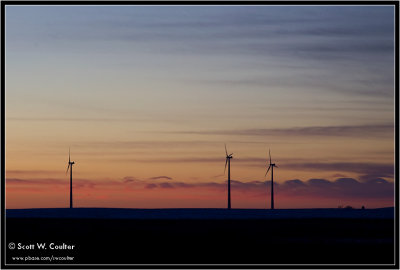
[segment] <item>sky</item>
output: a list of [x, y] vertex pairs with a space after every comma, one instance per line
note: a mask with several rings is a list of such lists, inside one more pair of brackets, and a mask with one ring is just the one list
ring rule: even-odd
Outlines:
[[69, 147], [73, 161], [74, 203], [75, 207], [123, 207], [136, 208], [201, 207], [224, 208], [227, 204], [227, 176], [224, 172], [225, 156], [224, 143], [233, 155], [231, 162], [232, 208], [270, 208], [270, 173], [265, 176], [269, 148], [274, 162], [279, 167], [274, 170], [275, 208], [309, 208], [346, 206], [374, 208], [394, 206], [394, 6], [60, 6], [10, 6], [6, 8], [5, 26], [6, 82], [6, 208], [69, 207], [69, 177], [66, 173]]

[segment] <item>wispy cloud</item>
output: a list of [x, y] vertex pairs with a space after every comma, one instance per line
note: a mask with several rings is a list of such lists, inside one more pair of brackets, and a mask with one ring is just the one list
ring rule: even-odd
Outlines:
[[[359, 181], [353, 178], [339, 178], [334, 181], [330, 181], [326, 179], [311, 179], [304, 181], [297, 179], [284, 181], [283, 183], [274, 183], [277, 194], [284, 195], [306, 197], [323, 197], [346, 198], [394, 198], [394, 184], [383, 179], [379, 178], [370, 179], [369, 181]], [[190, 183], [174, 182], [154, 183], [145, 185], [147, 189], [154, 189], [158, 188], [167, 189], [192, 188], [204, 188], [211, 189], [216, 191], [225, 192], [227, 187], [226, 181], [222, 182], [206, 182]], [[243, 182], [236, 180], [231, 180], [231, 188], [233, 192], [251, 193], [251, 196], [265, 196], [269, 191], [270, 185], [270, 181], [257, 181]]]
[[322, 126], [300, 127], [273, 129], [269, 128], [261, 129], [252, 129], [230, 130], [202, 131], [177, 131], [172, 133], [186, 134], [209, 135], [239, 136], [338, 136], [342, 137], [347, 136], [355, 137], [384, 136], [393, 135], [394, 129], [394, 124], [377, 124], [375, 125], [333, 126]]
[[146, 178], [139, 178], [132, 176], [125, 176], [127, 177], [123, 177], [122, 182], [125, 183], [142, 183], [151, 181], [164, 180], [173, 180], [173, 178], [168, 176], [157, 176]]
[[136, 119], [132, 119], [112, 118], [93, 118], [83, 117], [75, 118], [55, 117], [7, 117], [6, 120], [11, 121], [37, 121], [44, 122], [48, 121], [52, 122], [53, 121], [58, 122], [62, 122], [66, 121], [67, 122], [106, 122], [127, 121], [133, 121]]
[[154, 177], [148, 178], [150, 180], [158, 180], [162, 179], [167, 180], [172, 180], [173, 178], [166, 176], [158, 176]]
[[90, 141], [82, 143], [77, 143], [74, 145], [84, 148], [100, 147], [105, 148], [113, 148], [111, 149], [121, 148], [125, 149], [127, 148], [140, 149], [155, 148], [159, 149], [166, 148], [183, 148], [199, 146], [213, 146], [217, 144], [217, 142], [204, 141], [194, 140], [190, 140], [186, 141], [182, 140], [178, 141], [178, 140], [163, 141], [159, 140], [152, 140], [144, 141], [146, 140], [136, 141], [132, 140], [132, 141], [126, 140], [128, 141]]
[[394, 174], [394, 164], [371, 163], [351, 162], [336, 162], [330, 163], [315, 162], [311, 163], [294, 163], [280, 164], [280, 167], [287, 169], [303, 171], [328, 171], [345, 172], [349, 172], [358, 173], [366, 175], [372, 175], [382, 177], [392, 177]]
[[[15, 185], [13, 184], [24, 186], [22, 185], [27, 185], [31, 186], [35, 185], [44, 187], [47, 186], [57, 185], [58, 186], [69, 186], [69, 178], [24, 178], [6, 177], [6, 185]], [[123, 181], [113, 180], [107, 179], [95, 180], [84, 178], [79, 178], [75, 177], [73, 183], [74, 187], [80, 188], [83, 187], [88, 187], [92, 188], [96, 186], [114, 186], [123, 184], [129, 182], [130, 177], [123, 178]]]
[[12, 178], [6, 178], [6, 184], [48, 184], [52, 185], [53, 184], [61, 184], [68, 183], [64, 180], [51, 178], [41, 179], [42, 178], [36, 179], [30, 179]]
[[61, 171], [49, 170], [6, 170], [6, 174], [15, 175], [27, 174], [32, 175], [38, 175], [51, 174], [58, 173]]
[[174, 187], [171, 183], [165, 182], [161, 183], [158, 185], [158, 186], [162, 188], [173, 188]]
[[[45, 179], [39, 178], [26, 179], [18, 178], [6, 178], [6, 186], [27, 186], [32, 187], [32, 186], [44, 188], [50, 187], [54, 186], [65, 187], [69, 184], [69, 180], [53, 178], [43, 178]], [[73, 187], [78, 189], [81, 188], [87, 187], [88, 188], [92, 188], [96, 186], [97, 185], [102, 185], [98, 183], [98, 182], [86, 179], [75, 179], [73, 185]], [[118, 183], [114, 181], [109, 181], [111, 182], [103, 183], [104, 184], [112, 185]]]
[[[297, 179], [287, 180], [281, 183], [275, 182], [274, 184], [277, 194], [290, 196], [311, 197], [356, 198], [374, 199], [375, 198], [394, 198], [394, 183], [381, 178], [371, 177], [362, 179], [361, 181], [353, 178], [339, 178], [334, 181], [330, 181], [326, 179], [311, 179], [304, 181]], [[126, 187], [128, 183], [132, 187], [150, 190], [161, 189], [207, 189], [211, 191], [226, 192], [227, 186], [227, 181], [215, 182], [191, 182], [191, 183], [172, 181], [164, 182], [135, 181], [130, 177], [126, 177], [125, 180], [133, 180], [131, 181], [96, 181], [83, 179], [79, 179], [74, 183], [75, 188], [94, 188], [99, 189], [102, 187], [110, 191], [117, 187]], [[265, 196], [269, 190], [271, 181], [257, 181], [259, 180], [244, 182], [232, 179], [231, 186], [233, 192], [249, 193], [249, 196]], [[67, 186], [68, 182], [60, 179], [28, 179], [6, 178], [7, 187], [23, 187], [25, 186], [46, 188], [52, 185], [58, 185]]]
[[157, 188], [157, 184], [155, 184], [151, 183], [153, 184], [148, 184], [144, 187], [147, 189], [152, 189]]
[[[40, 44], [40, 53], [65, 53], [64, 57], [79, 53], [91, 58], [101, 52], [108, 66], [111, 62], [120, 63], [126, 61], [135, 67], [135, 53], [152, 55], [155, 57], [169, 55], [189, 56], [193, 57], [213, 56], [229, 70], [233, 66], [241, 66], [243, 62], [253, 62], [255, 67], [258, 62], [299, 63], [306, 69], [311, 68], [329, 76], [316, 78], [320, 86], [330, 85], [323, 90], [339, 90], [343, 93], [360, 93], [393, 97], [394, 19], [394, 7], [386, 6], [261, 6], [226, 6], [146, 7], [131, 7], [65, 7], [61, 9], [54, 7], [17, 7], [6, 11], [13, 15], [7, 16], [7, 51], [19, 53], [33, 50], [31, 44]], [[291, 80], [278, 76], [281, 82], [292, 81], [296, 74], [283, 71]], [[243, 82], [251, 84], [254, 80], [243, 73]], [[234, 80], [238, 77], [231, 73], [224, 81]], [[196, 65], [196, 71], [209, 69], [210, 65], [203, 67]], [[224, 59], [237, 59], [234, 65]], [[116, 60], [110, 60], [109, 55], [117, 56]], [[33, 22], [29, 14], [35, 14]], [[295, 78], [296, 83], [304, 75]], [[148, 58], [151, 62], [155, 62], [154, 58]], [[139, 62], [141, 67], [146, 61]], [[303, 87], [311, 86], [306, 82]], [[269, 66], [268, 71], [273, 69]]]
[[[345, 197], [370, 198], [393, 198], [394, 194], [394, 184], [382, 179], [374, 179], [364, 183], [352, 178], [340, 178], [332, 182], [325, 179], [311, 179], [307, 181], [296, 180], [287, 180], [281, 184], [275, 183], [276, 191], [277, 194], [295, 196], [325, 197], [324, 196], [341, 198]], [[270, 186], [270, 181], [256, 181], [248, 182], [232, 181], [231, 189], [241, 192], [251, 192], [260, 195], [264, 195], [267, 193]], [[226, 183], [219, 183], [219, 190], [226, 190]], [[215, 183], [208, 183], [204, 186], [211, 186], [215, 187]]]
[[[343, 176], [343, 172], [347, 172], [356, 173], [362, 175], [363, 179], [367, 179], [375, 177], [388, 177], [390, 178], [394, 176], [394, 164], [388, 163], [357, 162], [310, 162], [306, 160], [298, 162], [293, 162], [293, 159], [283, 159], [285, 158], [279, 160], [279, 167], [285, 170], [298, 171], [306, 171], [311, 172], [316, 171], [327, 172], [325, 171], [335, 172], [334, 176]], [[180, 158], [150, 159], [136, 159], [133, 161], [140, 163], [214, 163], [223, 164], [225, 159], [223, 156], [216, 158]], [[251, 157], [235, 158], [235, 163], [242, 166], [255, 167], [266, 167], [266, 158]], [[217, 176], [213, 176], [215, 179]]]
[[142, 180], [132, 176], [127, 176], [125, 177], [121, 180], [125, 183], [139, 182], [143, 181]]
[[[285, 170], [296, 171], [319, 172], [333, 172], [332, 177], [343, 177], [346, 172], [359, 174], [361, 180], [367, 180], [373, 178], [392, 178], [394, 175], [394, 163], [356, 162], [341, 162], [319, 161], [311, 159], [306, 159], [300, 160], [292, 158], [279, 158], [278, 163], [280, 168]], [[226, 159], [223, 154], [218, 157], [202, 158], [183, 157], [181, 158], [169, 158], [147, 159], [142, 158], [134, 159], [124, 159], [138, 163], [158, 163], [162, 164], [171, 163], [186, 163], [221, 164], [222, 167]], [[262, 168], [266, 166], [267, 161], [266, 157], [235, 157], [234, 162], [239, 166]], [[140, 178], [132, 176], [125, 176], [121, 181], [125, 183], [141, 182], [145, 182], [161, 180], [173, 180], [173, 177], [164, 175], [158, 175], [145, 178]], [[11, 170], [6, 172], [7, 176], [18, 176], [7, 178], [12, 181], [22, 175], [54, 175], [53, 171], [37, 171]], [[34, 181], [42, 181], [54, 183], [58, 181], [51, 178], [42, 179], [41, 177]], [[223, 175], [210, 176], [215, 179]], [[57, 174], [61, 171], [55, 171]]]

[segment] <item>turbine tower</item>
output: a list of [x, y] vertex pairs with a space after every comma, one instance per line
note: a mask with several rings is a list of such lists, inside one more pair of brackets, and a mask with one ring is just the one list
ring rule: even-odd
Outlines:
[[271, 168], [271, 209], [274, 209], [274, 200], [273, 183], [273, 175], [274, 167], [278, 167], [277, 168], [279, 167], [274, 164], [276, 163], [272, 163], [271, 155], [269, 149], [269, 167], [267, 162], [267, 164], [268, 168], [265, 175], [265, 177]]
[[227, 149], [225, 143], [226, 160], [224, 172], [225, 175], [226, 167], [228, 164], [228, 209], [231, 209], [231, 202], [230, 185], [230, 159], [234, 158], [232, 157], [233, 153], [232, 153], [228, 155]]
[[72, 189], [72, 167], [75, 163], [73, 160], [71, 163], [70, 156], [70, 148], [69, 151], [69, 156], [68, 165], [66, 173], [67, 174], [70, 167], [70, 206], [71, 210], [73, 208], [73, 204]]

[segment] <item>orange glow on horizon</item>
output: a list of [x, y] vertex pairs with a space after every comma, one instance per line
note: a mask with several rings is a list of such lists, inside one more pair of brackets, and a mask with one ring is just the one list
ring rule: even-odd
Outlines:
[[[152, 182], [153, 186], [149, 183], [140, 183], [111, 181], [97, 184], [77, 180], [74, 186], [74, 207], [137, 208], [226, 208], [227, 196], [226, 182], [216, 185], [180, 186], [171, 182]], [[30, 184], [26, 183], [8, 183], [6, 189], [6, 209], [23, 208], [64, 208], [69, 206], [69, 186], [66, 181], [52, 184], [50, 180], [44, 183]], [[363, 206], [370, 208], [389, 207], [394, 205], [394, 201], [390, 197], [378, 198], [363, 198], [347, 196], [327, 196], [315, 194], [306, 196], [294, 192], [290, 190], [281, 190], [277, 187], [275, 193], [275, 208], [333, 208], [350, 205], [356, 208]], [[270, 194], [269, 185], [262, 184], [244, 189], [231, 185], [232, 195], [232, 208], [270, 208]]]

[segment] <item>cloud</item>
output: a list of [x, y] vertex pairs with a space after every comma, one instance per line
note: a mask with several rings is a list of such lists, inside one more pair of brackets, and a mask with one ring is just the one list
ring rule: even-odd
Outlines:
[[31, 181], [23, 179], [11, 178], [6, 178], [6, 184], [24, 184], [31, 183]]
[[181, 188], [189, 188], [193, 187], [193, 184], [190, 184], [182, 182], [176, 182], [175, 181], [174, 186]]
[[45, 117], [47, 118], [39, 117], [7, 117], [6, 120], [9, 121], [52, 121], [59, 122], [63, 121], [68, 122], [106, 122], [127, 121], [133, 121], [136, 119], [132, 119], [112, 118], [90, 118], [84, 117], [78, 118], [52, 117]]
[[394, 198], [394, 183], [392, 183], [382, 179], [377, 179], [366, 182], [361, 182], [351, 178], [339, 178], [332, 182], [325, 179], [311, 179], [305, 182], [297, 182], [296, 185], [287, 185], [287, 182], [277, 188], [278, 192], [286, 193], [292, 196], [326, 197], [345, 198], [363, 198], [367, 199], [372, 198]]
[[[231, 186], [232, 188], [236, 188], [243, 192], [250, 191], [264, 187], [270, 183], [270, 181], [259, 181], [243, 182], [235, 180], [231, 180]], [[227, 185], [225, 184], [224, 184], [225, 186]]]
[[331, 184], [331, 182], [325, 179], [309, 179], [307, 184], [312, 187], [325, 189], [329, 187]]
[[[394, 164], [386, 163], [354, 162], [293, 162], [293, 159], [279, 159], [279, 167], [286, 170], [297, 171], [321, 171], [325, 172], [328, 171], [335, 172], [334, 177], [345, 177], [343, 173], [347, 172], [361, 174], [360, 179], [362, 181], [373, 178], [386, 177], [391, 178], [394, 174]], [[152, 163], [216, 163], [223, 164], [225, 160], [223, 156], [219, 158], [171, 158], [152, 160], [135, 159], [135, 162]], [[266, 163], [266, 158], [248, 157], [241, 158], [234, 158], [235, 164], [251, 167], [265, 167]], [[165, 179], [172, 180], [172, 178], [167, 176], [155, 176], [147, 179], [150, 180]], [[211, 177], [214, 179], [223, 175], [216, 175]]]
[[[279, 167], [286, 170], [297, 171], [321, 171], [325, 172], [328, 171], [335, 172], [333, 177], [346, 177], [343, 173], [347, 172], [361, 174], [360, 179], [362, 181], [375, 178], [384, 177], [391, 178], [394, 174], [394, 164], [386, 163], [355, 162], [293, 162], [293, 159], [279, 159]], [[135, 162], [152, 163], [218, 163], [223, 165], [225, 159], [223, 156], [219, 158], [181, 158], [151, 159], [147, 160], [141, 159], [135, 159]], [[266, 163], [266, 158], [248, 157], [241, 158], [234, 158], [235, 164], [251, 167], [265, 167]], [[172, 177], [164, 176], [149, 177], [148, 180], [154, 180], [165, 179], [172, 180]], [[223, 175], [221, 174], [210, 177], [214, 179]]]
[[[394, 198], [394, 183], [385, 180], [380, 178], [370, 180], [366, 182], [362, 182], [352, 178], [339, 178], [334, 181], [330, 181], [326, 179], [311, 179], [304, 181], [298, 179], [288, 180], [281, 183], [273, 183], [277, 194], [290, 196], [311, 197], [353, 198]], [[227, 187], [227, 181], [223, 182], [200, 182], [187, 184], [182, 182], [166, 182], [155, 184], [149, 184], [145, 187], [149, 189], [161, 188], [166, 189], [195, 188], [205, 188], [226, 193]], [[249, 193], [249, 196], [264, 196], [269, 193], [271, 181], [256, 181], [244, 182], [236, 180], [231, 180], [231, 188], [232, 192]]]
[[295, 180], [288, 180], [283, 183], [282, 186], [283, 187], [285, 188], [286, 187], [290, 189], [292, 189], [304, 187], [307, 185], [302, 181], [298, 179], [293, 179]]
[[172, 180], [173, 178], [166, 176], [158, 176], [149, 178], [147, 179], [151, 180], [160, 180], [161, 179]]
[[6, 170], [6, 174], [25, 174], [34, 175], [39, 174], [37, 175], [47, 174], [51, 174], [58, 173], [61, 171], [49, 170]]
[[147, 189], [153, 189], [157, 187], [157, 184], [148, 184], [144, 187]]
[[359, 176], [359, 180], [363, 182], [367, 182], [371, 180], [378, 179], [380, 179], [382, 176], [383, 175], [378, 172], [377, 173], [373, 173], [361, 175]]
[[77, 180], [79, 181], [74, 181], [73, 186], [74, 189], [86, 188], [90, 188], [91, 189], [99, 185], [95, 181], [87, 180]]
[[306, 163], [291, 163], [281, 164], [280, 167], [287, 169], [293, 170], [310, 171], [327, 171], [348, 172], [359, 173], [365, 175], [361, 178], [363, 179], [367, 177], [392, 177], [394, 174], [394, 164], [372, 163], [345, 162], [336, 162], [330, 163], [314, 162], [310, 163], [304, 162]]
[[359, 182], [356, 180], [352, 178], [340, 178], [336, 179], [335, 183], [341, 185], [357, 185]]
[[[344, 198], [380, 199], [384, 198], [389, 199], [394, 198], [394, 183], [381, 178], [374, 178], [372, 176], [359, 180], [352, 178], [339, 178], [334, 181], [330, 181], [326, 179], [321, 179], [315, 178], [304, 181], [297, 179], [288, 180], [280, 183], [274, 182], [274, 188], [279, 196], [302, 197], [306, 197], [313, 198], [317, 197]], [[215, 182], [194, 182], [190, 183], [169, 181], [167, 182], [147, 183], [143, 181], [130, 181], [131, 185], [136, 185], [145, 189], [194, 189], [206, 189], [211, 191], [226, 192], [227, 188], [227, 181]], [[269, 193], [271, 181], [254, 181], [244, 182], [233, 179], [231, 182], [231, 189], [233, 193], [242, 193], [251, 196], [265, 196]], [[58, 185], [66, 187], [70, 182], [58, 179], [30, 179], [8, 178], [6, 181], [7, 187], [24, 187], [29, 186], [28, 190], [34, 186], [43, 188], [47, 188], [51, 185]], [[125, 182], [117, 181], [95, 181], [84, 179], [77, 179], [73, 186], [79, 189], [84, 187], [89, 189], [102, 187], [111, 190], [110, 188], [123, 187]], [[131, 180], [127, 177], [126, 180]]]
[[151, 149], [155, 148], [160, 149], [166, 148], [167, 149], [172, 148], [176, 149], [177, 148], [183, 148], [199, 146], [206, 146], [210, 145], [212, 146], [218, 144], [215, 142], [194, 140], [190, 141], [147, 141], [96, 141], [98, 142], [88, 141], [84, 143], [76, 144], [76, 146], [88, 148], [97, 147], [101, 148], [124, 149], [130, 148], [135, 149], [146, 149], [150, 148]]
[[[172, 50], [172, 45], [181, 43], [190, 44], [193, 50], [211, 51], [221, 53], [223, 46], [211, 49], [211, 45], [225, 41], [229, 41], [226, 50], [238, 53], [253, 53], [262, 56], [268, 53], [271, 47], [264, 48], [260, 45], [258, 50], [253, 51], [236, 41], [246, 41], [250, 43], [272, 44], [274, 51], [280, 49], [293, 55], [297, 44], [292, 40], [310, 41], [305, 42], [306, 49], [311, 50], [313, 44], [322, 44], [340, 47], [333, 52], [344, 54], [357, 53], [358, 45], [364, 44], [369, 45], [381, 41], [385, 38], [393, 36], [393, 24], [389, 18], [393, 18], [393, 11], [389, 8], [380, 11], [366, 7], [357, 7], [357, 10], [350, 7], [283, 7], [226, 7], [223, 11], [215, 7], [202, 9], [188, 7], [183, 10], [168, 10], [168, 17], [162, 9], [157, 11], [157, 20], [151, 22], [137, 16], [118, 17], [113, 20], [101, 21], [102, 29], [109, 29], [108, 35], [93, 31], [85, 38], [108, 38], [131, 42], [153, 43], [158, 42], [167, 43]], [[328, 53], [333, 50], [330, 46], [319, 50]], [[376, 52], [374, 47], [370, 49], [367, 45], [365, 49], [370, 53]], [[282, 43], [293, 45], [281, 48]], [[154, 13], [143, 8], [145, 14]], [[368, 15], [369, 20], [364, 19]], [[267, 39], [274, 42], [266, 42]], [[334, 40], [341, 42], [332, 42]]]
[[181, 131], [173, 132], [171, 133], [204, 135], [245, 136], [333, 136], [344, 137], [348, 136], [353, 137], [364, 137], [388, 135], [394, 135], [394, 124], [378, 124], [376, 125], [365, 125], [343, 126], [323, 126], [301, 127], [297, 127], [277, 129], [272, 129], [268, 128], [264, 129], [253, 129], [231, 130], [202, 131]]
[[[143, 180], [136, 177], [130, 176], [125, 176], [127, 177], [123, 177], [122, 182], [127, 184], [128, 183], [143, 183], [148, 181], [161, 180], [173, 180], [173, 178], [166, 176], [156, 176], [147, 178]], [[151, 186], [150, 188], [152, 188]]]
[[[43, 178], [45, 179], [39, 178], [28, 179], [12, 178], [7, 178], [6, 176], [6, 186], [14, 185], [21, 186], [39, 186], [45, 188], [45, 187], [54, 186], [69, 186], [69, 180], [65, 179]], [[73, 186], [73, 187], [78, 189], [84, 187], [93, 188], [100, 183], [86, 179], [74, 179]], [[114, 184], [118, 182], [108, 182], [108, 184]]]
[[189, 157], [187, 158], [175, 158], [155, 159], [129, 159], [132, 161], [146, 163], [209, 163], [220, 162], [224, 162], [225, 158], [224, 157], [218, 158], [193, 158]]
[[345, 175], [344, 174], [336, 173], [337, 174], [333, 174], [332, 177], [338, 178], [341, 177], [345, 177]]
[[138, 182], [142, 181], [141, 180], [135, 177], [131, 176], [127, 176], [122, 179], [124, 183]]
[[49, 178], [41, 179], [42, 178], [36, 179], [29, 179], [11, 178], [7, 178], [6, 176], [6, 184], [61, 184], [70, 183], [65, 180]]
[[173, 188], [174, 186], [169, 183], [163, 182], [165, 183], [161, 183], [160, 182], [159, 187], [164, 188]]
[[[58, 9], [43, 9], [39, 11], [31, 7], [25, 7], [24, 11], [10, 11], [13, 15], [7, 17], [8, 30], [7, 43], [13, 52], [29, 52], [32, 48], [29, 44], [39, 43], [44, 52], [61, 51], [68, 55], [77, 51], [90, 57], [100, 52], [106, 55], [117, 53], [125, 58], [135, 52], [139, 54], [160, 55], [172, 54], [196, 56], [212, 56], [239, 60], [237, 65], [241, 65], [242, 59], [246, 58], [255, 63], [259, 61], [270, 64], [274, 60], [281, 63], [288, 62], [292, 63], [301, 62], [307, 67], [314, 67], [329, 74], [329, 78], [319, 78], [320, 83], [330, 84], [329, 90], [333, 88], [345, 79], [356, 83], [358, 75], [367, 78], [364, 86], [350, 87], [346, 81], [340, 91], [370, 93], [376, 95], [393, 95], [393, 81], [389, 78], [393, 72], [394, 40], [394, 7], [346, 6], [288, 6], [284, 7], [274, 6], [244, 6], [205, 7], [192, 6], [188, 7], [131, 7], [125, 8], [107, 7], [112, 13], [93, 7], [89, 9], [75, 7], [73, 12], [62, 12]], [[378, 86], [372, 86], [377, 76], [384, 82]], [[28, 14], [36, 14], [34, 22]], [[233, 61], [229, 61], [228, 66], [236, 66]], [[55, 21], [50, 27], [48, 21]]]

